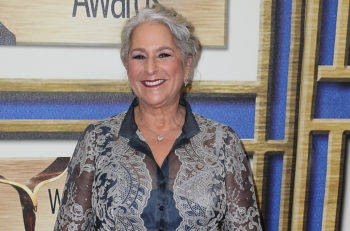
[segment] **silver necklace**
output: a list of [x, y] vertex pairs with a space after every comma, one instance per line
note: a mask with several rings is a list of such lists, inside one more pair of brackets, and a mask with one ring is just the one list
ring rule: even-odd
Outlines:
[[143, 126], [155, 135], [156, 135], [158, 143], [159, 142], [161, 142], [164, 138], [167, 135], [179, 128], [181, 123], [179, 124], [176, 125], [178, 126], [170, 130], [163, 134], [159, 134], [157, 133], [152, 129], [148, 127], [143, 123], [140, 111], [139, 109], [139, 116], [141, 125]]

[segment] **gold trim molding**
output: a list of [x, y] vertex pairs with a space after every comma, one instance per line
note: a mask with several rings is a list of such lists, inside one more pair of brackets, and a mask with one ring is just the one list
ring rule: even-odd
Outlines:
[[[9, 91], [32, 92], [107, 92], [130, 93], [131, 91], [126, 80], [102, 80], [80, 79], [28, 79], [16, 78], [12, 79], [4, 78], [0, 80], [0, 91]], [[258, 83], [254, 81], [193, 81], [190, 87], [186, 88], [186, 92], [197, 93], [218, 93], [241, 94], [254, 94], [261, 91]]]

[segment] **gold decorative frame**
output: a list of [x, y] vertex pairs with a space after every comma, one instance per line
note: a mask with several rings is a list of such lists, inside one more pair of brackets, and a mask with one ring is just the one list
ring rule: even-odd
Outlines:
[[307, 216], [308, 170], [308, 161], [310, 157], [310, 136], [314, 133], [328, 133], [329, 138], [328, 145], [326, 182], [322, 222], [322, 230], [339, 230], [339, 221], [341, 205], [341, 198], [343, 173], [344, 165], [343, 161], [345, 153], [345, 140], [346, 132], [350, 130], [350, 119], [315, 119], [313, 113], [315, 104], [316, 86], [319, 81], [338, 82], [350, 82], [350, 69], [347, 65], [349, 57], [349, 43], [350, 39], [349, 30], [349, 8], [350, 4], [349, 0], [339, 0], [338, 5], [333, 66], [324, 66], [318, 65], [319, 42], [321, 29], [322, 5], [322, 1], [318, 0], [307, 1], [305, 12], [306, 11], [304, 43], [302, 62], [299, 114], [298, 129], [297, 150], [295, 176], [291, 230], [302, 230], [305, 228]]
[[[191, 89], [187, 89], [192, 93], [221, 93], [251, 95], [255, 95], [256, 99], [254, 138], [242, 140], [247, 152], [253, 154], [253, 172], [257, 190], [259, 206], [264, 210], [264, 171], [266, 154], [283, 154], [283, 166], [280, 205], [279, 230], [305, 230], [307, 215], [308, 175], [310, 148], [310, 135], [315, 132], [329, 133], [326, 186], [323, 213], [322, 230], [337, 230], [339, 226], [339, 219], [341, 203], [341, 190], [345, 141], [345, 136], [350, 129], [350, 119], [313, 119], [313, 109], [317, 83], [321, 81], [336, 82], [350, 82], [350, 68], [346, 65], [348, 61], [350, 35], [349, 30], [349, 0], [339, 0], [336, 33], [334, 62], [333, 66], [321, 66], [317, 64], [321, 23], [322, 1], [318, 0], [292, 0], [291, 33], [285, 125], [285, 135], [283, 140], [269, 140], [268, 135], [268, 127], [270, 115], [269, 104], [271, 100], [270, 89], [272, 75], [275, 28], [274, 29], [276, 0], [262, 0], [260, 10], [260, 33], [257, 81], [252, 82], [248, 81], [231, 82], [209, 81], [194, 82]], [[70, 80], [0, 79], [0, 91], [23, 91], [62, 92], [129, 92], [126, 81], [96, 80]], [[0, 120], [0, 132], [80, 132], [92, 121], [88, 120]]]
[[[285, 140], [267, 140], [268, 129], [267, 127], [268, 121], [269, 83], [271, 78], [272, 52], [273, 47], [274, 27], [273, 29], [275, 4], [273, 0], [262, 0], [260, 11], [259, 53], [257, 81], [230, 81], [226, 82], [218, 81], [208, 81], [194, 82], [189, 90], [192, 93], [218, 93], [256, 95], [255, 124], [255, 130], [254, 139], [243, 140], [246, 151], [253, 154], [253, 171], [258, 194], [259, 205], [263, 206], [262, 202], [264, 171], [264, 161], [266, 153], [283, 153], [283, 170], [281, 194], [280, 225], [280, 230], [287, 230], [290, 219], [290, 198], [292, 190], [292, 167], [295, 139], [294, 141], [295, 116], [297, 95], [297, 88], [299, 64], [302, 16], [302, 1], [293, 1], [292, 28], [292, 33], [288, 82]], [[95, 80], [53, 80], [31, 79], [0, 79], [0, 91], [70, 92], [128, 92], [127, 81]], [[78, 132], [83, 130], [87, 125], [94, 121], [88, 120], [0, 120], [0, 132]]]

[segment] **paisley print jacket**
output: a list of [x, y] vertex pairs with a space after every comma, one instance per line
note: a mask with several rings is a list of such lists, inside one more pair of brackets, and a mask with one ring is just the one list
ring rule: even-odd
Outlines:
[[62, 200], [54, 230], [60, 230], [153, 231], [157, 230], [172, 231], [197, 231], [218, 230], [229, 231], [262, 230], [261, 226], [252, 177], [248, 166], [248, 162], [239, 140], [233, 130], [229, 127], [201, 116], [192, 112], [188, 103], [184, 99], [180, 102], [186, 109], [185, 123], [182, 130], [161, 167], [156, 164], [151, 151], [134, 120], [134, 107], [138, 104], [135, 99], [128, 111], [88, 126], [80, 138], [70, 163]]

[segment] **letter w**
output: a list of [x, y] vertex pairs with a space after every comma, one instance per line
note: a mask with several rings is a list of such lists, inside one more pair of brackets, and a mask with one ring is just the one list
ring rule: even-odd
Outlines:
[[56, 213], [55, 212], [56, 206], [56, 200], [58, 203], [59, 206], [60, 204], [60, 199], [58, 189], [56, 189], [55, 194], [54, 201], [52, 201], [51, 189], [48, 189], [48, 191], [50, 202], [52, 214]]
[[[97, 16], [97, 12], [99, 3], [99, 0], [90, 0], [91, 7], [92, 11], [93, 17], [96, 17]], [[104, 19], [105, 17], [106, 19], [108, 12], [109, 0], [101, 0], [102, 10]]]

